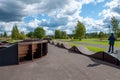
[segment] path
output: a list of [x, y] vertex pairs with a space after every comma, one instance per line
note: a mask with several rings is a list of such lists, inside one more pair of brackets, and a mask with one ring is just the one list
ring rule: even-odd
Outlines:
[[[61, 42], [65, 42], [73, 44], [78, 44], [86, 46], [92, 46], [101, 48], [105, 48], [107, 51], [109, 47], [109, 44], [108, 46], [104, 45], [96, 44], [89, 43], [81, 42], [70, 42], [69, 40], [69, 42], [65, 40], [60, 40]], [[120, 48], [120, 47], [114, 47], [114, 51], [119, 50]], [[58, 41], [59, 41], [59, 40], [58, 39]]]
[[[81, 44], [87, 46], [92, 46], [102, 48], [104, 48], [108, 50], [109, 46], [108, 44], [108, 46], [104, 45], [94, 44], [89, 43], [77, 42], [73, 42], [71, 43], [77, 44]], [[115, 51], [119, 49], [120, 49], [119, 47], [114, 47], [114, 49]]]
[[104, 62], [94, 59], [78, 54], [76, 54], [67, 50], [56, 47], [53, 45], [48, 45], [48, 55], [38, 60], [31, 62], [18, 65], [8, 66], [0, 67], [0, 80], [119, 80], [120, 78], [120, 69], [113, 67], [112, 66], [114, 65]]

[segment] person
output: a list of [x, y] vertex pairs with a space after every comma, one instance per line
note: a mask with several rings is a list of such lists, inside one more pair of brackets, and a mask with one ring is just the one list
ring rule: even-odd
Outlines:
[[113, 33], [112, 32], [108, 39], [109, 41], [109, 48], [108, 52], [114, 53], [114, 44], [116, 39]]

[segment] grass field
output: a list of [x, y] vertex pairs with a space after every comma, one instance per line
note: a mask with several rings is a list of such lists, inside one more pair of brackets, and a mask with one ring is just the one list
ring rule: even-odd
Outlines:
[[[105, 48], [101, 48], [92, 46], [84, 46], [89, 50], [94, 52], [105, 51], [107, 50]], [[80, 46], [82, 45], [76, 44], [70, 44], [70, 46]]]
[[90, 46], [86, 46], [90, 51], [97, 52], [102, 51], [106, 51], [106, 49], [105, 48], [101, 48]]
[[[102, 40], [96, 39], [84, 39], [80, 41], [78, 40], [73, 39], [75, 40], [65, 39], [64, 40], [64, 41], [69, 42], [76, 42], [87, 43], [92, 44], [105, 45], [107, 46], [109, 43], [107, 39], [100, 41]], [[116, 47], [120, 47], [120, 41], [115, 41], [115, 45]]]
[[70, 46], [80, 46], [80, 44], [70, 44]]
[[[102, 41], [98, 39], [84, 39], [80, 41], [79, 40], [75, 40], [71, 39], [73, 40], [69, 39], [61, 39], [59, 40], [59, 39], [55, 41], [60, 41], [61, 41], [65, 43], [69, 43], [71, 47], [72, 46], [81, 46], [81, 43], [83, 44], [87, 44], [86, 43], [90, 45], [85, 45], [88, 49], [94, 52], [105, 51], [109, 48], [107, 48], [109, 46], [109, 43], [107, 39], [102, 40]], [[120, 47], [120, 41], [115, 41], [115, 47]], [[93, 44], [100, 45], [104, 47], [100, 47], [98, 45], [98, 47], [93, 45]], [[105, 46], [107, 47], [105, 48], [104, 46]], [[77, 41], [78, 43], [76, 43]], [[80, 42], [80, 43], [79, 43], [79, 42]]]
[[0, 38], [0, 41], [6, 41], [11, 44], [13, 44], [13, 43], [21, 41], [22, 40], [15, 40], [8, 38]]

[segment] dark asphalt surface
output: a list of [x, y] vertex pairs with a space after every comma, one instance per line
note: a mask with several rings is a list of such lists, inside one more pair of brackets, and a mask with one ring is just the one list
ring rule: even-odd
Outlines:
[[48, 45], [48, 55], [40, 59], [36, 60], [32, 62], [24, 63], [24, 64], [8, 66], [0, 67], [0, 80], [120, 80], [120, 69], [116, 68], [117, 67], [113, 65], [108, 63], [91, 58], [78, 54], [76, 54], [67, 50], [56, 47], [53, 45]]

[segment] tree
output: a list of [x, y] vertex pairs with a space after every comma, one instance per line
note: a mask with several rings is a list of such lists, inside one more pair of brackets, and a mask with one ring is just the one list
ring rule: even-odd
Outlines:
[[118, 33], [117, 37], [120, 37], [120, 28], [118, 29]]
[[119, 23], [117, 19], [114, 17], [112, 17], [111, 20], [112, 29], [115, 35], [118, 36], [118, 30], [119, 26], [118, 28]]
[[7, 37], [7, 33], [5, 31], [3, 35], [5, 37]]
[[86, 30], [84, 24], [79, 21], [78, 22], [76, 28], [75, 26], [74, 34], [74, 38], [77, 39], [82, 40], [83, 37], [85, 37]]
[[55, 39], [60, 39], [61, 37], [61, 31], [59, 30], [55, 30]]
[[96, 32], [92, 32], [94, 33], [86, 33], [86, 37], [89, 38], [98, 38], [98, 33]]
[[12, 39], [19, 39], [19, 31], [17, 27], [17, 25], [15, 25], [14, 27], [13, 25], [12, 34], [11, 35]]
[[104, 34], [101, 30], [99, 33], [99, 37], [101, 41], [104, 37]]
[[44, 29], [41, 27], [37, 27], [34, 31], [34, 37], [36, 38], [40, 38], [40, 39], [45, 37], [45, 33], [46, 34]]
[[19, 39], [23, 39], [27, 38], [27, 37], [23, 31], [19, 34]]
[[65, 31], [61, 31], [61, 37], [62, 39], [66, 39], [67, 37], [67, 35]]
[[27, 37], [32, 38], [34, 38], [34, 32], [30, 31], [32, 32], [27, 33]]
[[0, 37], [3, 37], [3, 33], [2, 34], [1, 32]]

